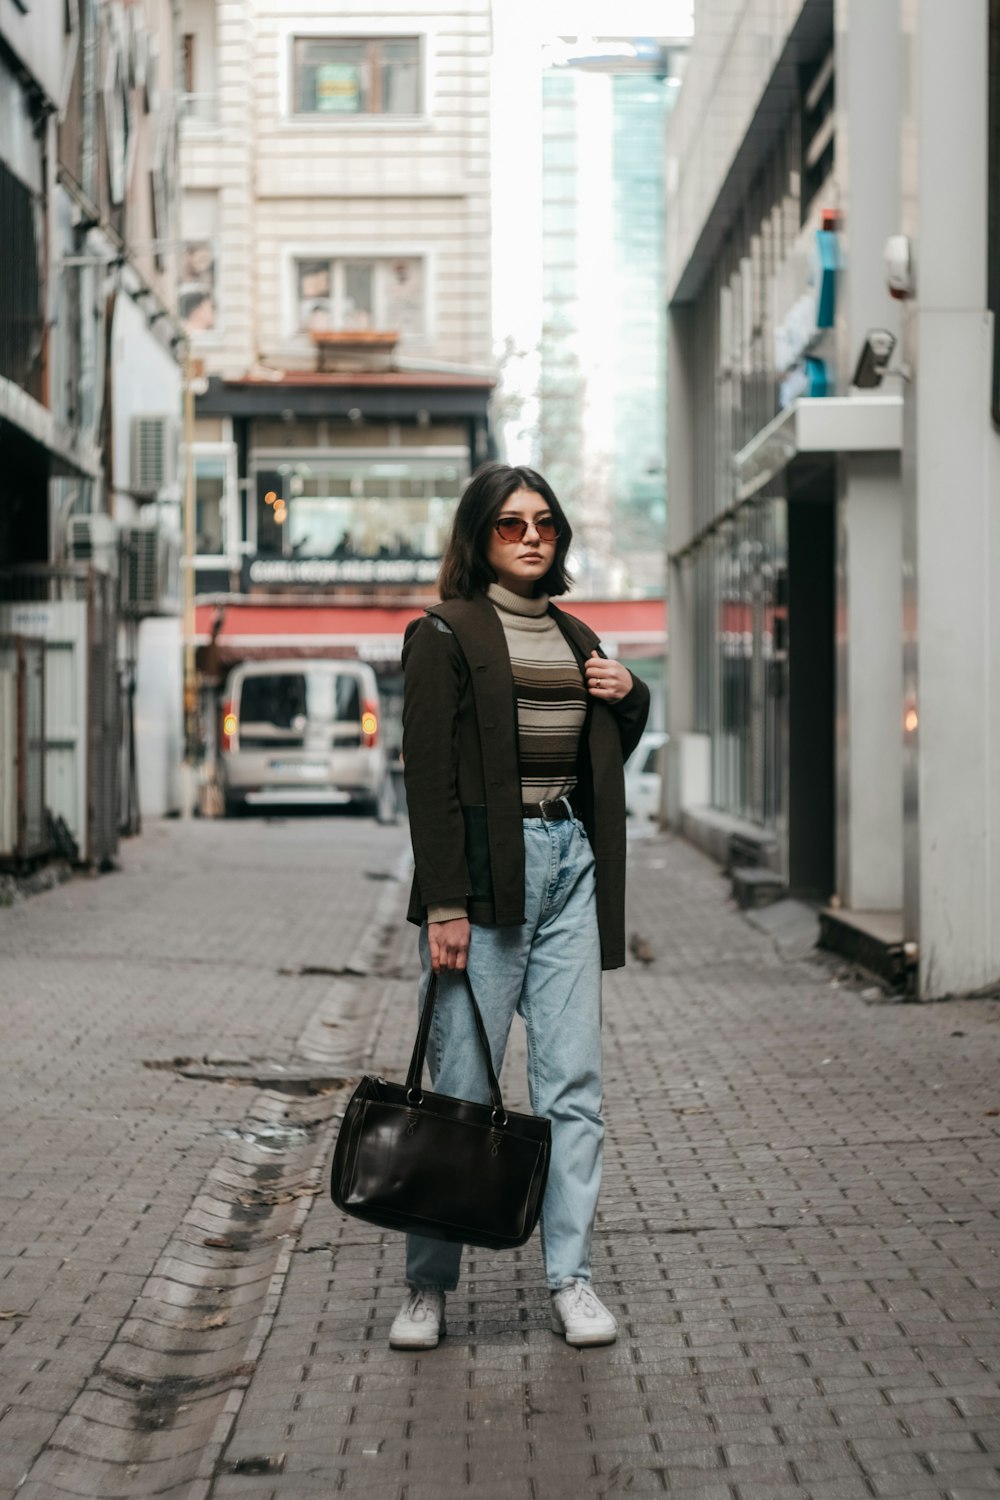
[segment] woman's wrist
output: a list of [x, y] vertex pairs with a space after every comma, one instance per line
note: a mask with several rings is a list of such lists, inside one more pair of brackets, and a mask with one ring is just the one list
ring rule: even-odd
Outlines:
[[467, 917], [467, 909], [464, 903], [442, 903], [444, 904], [429, 905], [427, 909], [427, 917], [428, 923], [438, 923]]

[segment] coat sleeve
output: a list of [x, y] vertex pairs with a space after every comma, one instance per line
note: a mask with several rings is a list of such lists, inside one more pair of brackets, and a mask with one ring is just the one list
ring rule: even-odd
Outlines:
[[[633, 672], [632, 677], [632, 687], [623, 699], [607, 705], [615, 716], [621, 740], [623, 761], [627, 760], [638, 744], [646, 725], [650, 707], [650, 693], [647, 684]], [[607, 655], [599, 642], [596, 648], [601, 656]]]
[[650, 694], [648, 685], [632, 672], [633, 686], [625, 697], [616, 703], [609, 705], [617, 720], [622, 746], [622, 759], [626, 761], [638, 744], [644, 730], [648, 717], [650, 705]]
[[457, 788], [458, 744], [458, 719], [463, 673], [463, 655], [452, 633], [438, 629], [430, 618], [425, 618], [408, 627], [402, 654], [404, 680], [402, 754], [416, 881], [422, 906], [464, 906], [471, 889], [465, 851], [465, 826]]

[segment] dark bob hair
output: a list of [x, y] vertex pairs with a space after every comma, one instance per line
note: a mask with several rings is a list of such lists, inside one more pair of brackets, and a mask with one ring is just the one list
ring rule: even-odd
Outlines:
[[555, 518], [560, 531], [551, 567], [537, 585], [539, 592], [554, 596], [566, 593], [572, 585], [565, 569], [565, 560], [572, 538], [572, 528], [553, 491], [541, 475], [529, 467], [488, 462], [477, 469], [466, 486], [455, 513], [451, 535], [442, 561], [438, 582], [441, 600], [471, 597], [497, 581], [497, 575], [487, 559], [491, 531], [507, 499], [517, 490], [523, 489], [537, 493]]

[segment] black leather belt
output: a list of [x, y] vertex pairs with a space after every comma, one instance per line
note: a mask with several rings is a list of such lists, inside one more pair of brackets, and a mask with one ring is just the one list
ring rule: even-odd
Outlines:
[[523, 818], [541, 818], [547, 821], [560, 821], [573, 819], [575, 815], [566, 797], [553, 800], [521, 805]]

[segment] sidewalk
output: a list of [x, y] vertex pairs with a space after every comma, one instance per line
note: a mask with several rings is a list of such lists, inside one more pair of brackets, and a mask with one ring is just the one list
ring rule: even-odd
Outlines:
[[[218, 1497], [367, 1495], [382, 1500], [587, 1500], [620, 1495], [667, 1494], [700, 1500], [847, 1500], [916, 1495], [963, 1500], [1000, 1493], [1000, 1225], [1000, 1002], [983, 1000], [925, 1007], [868, 1003], [824, 961], [789, 962], [729, 904], [717, 870], [686, 844], [661, 836], [633, 845], [629, 927], [649, 940], [657, 959], [606, 976], [605, 1026], [608, 1144], [594, 1267], [595, 1284], [621, 1322], [616, 1347], [574, 1352], [550, 1333], [537, 1237], [514, 1255], [467, 1252], [464, 1280], [448, 1304], [448, 1336], [437, 1350], [418, 1357], [388, 1350], [387, 1333], [401, 1293], [401, 1240], [339, 1216], [324, 1196], [314, 1202], [292, 1260], [283, 1295], [212, 1493]], [[404, 1070], [413, 1036], [415, 963], [411, 933], [399, 977], [386, 980], [373, 1046], [378, 1071]], [[516, 1040], [504, 1078], [514, 1106], [525, 1104], [523, 1046]]]
[[[403, 832], [347, 817], [158, 825], [122, 846], [122, 871], [93, 879], [83, 878], [0, 911], [0, 1007], [4, 1060], [0, 1146], [0, 1496], [157, 1494], [172, 1462], [177, 1476], [192, 1472], [192, 1429], [182, 1427], [194, 1372], [221, 1360], [214, 1400], [224, 1405], [237, 1383], [229, 1366], [240, 1359], [253, 1304], [223, 1305], [218, 1296], [227, 1280], [243, 1278], [250, 1259], [267, 1271], [275, 1244], [242, 1256], [204, 1248], [211, 1228], [179, 1251], [201, 1267], [201, 1278], [169, 1261], [183, 1224], [220, 1170], [240, 1155], [228, 1193], [241, 1230], [269, 1226], [262, 1209], [244, 1206], [275, 1174], [277, 1132], [297, 1101], [272, 1089], [262, 1110], [241, 1072], [281, 1072], [322, 1004], [337, 1003], [336, 1030], [320, 1028], [345, 1057], [370, 1030], [370, 1019], [329, 971], [348, 962], [387, 888], [380, 877], [397, 860]], [[312, 1143], [309, 1131], [286, 1131], [291, 1140]], [[274, 1217], [300, 1205], [275, 1205]], [[321, 1112], [305, 1098], [307, 1117]]]

